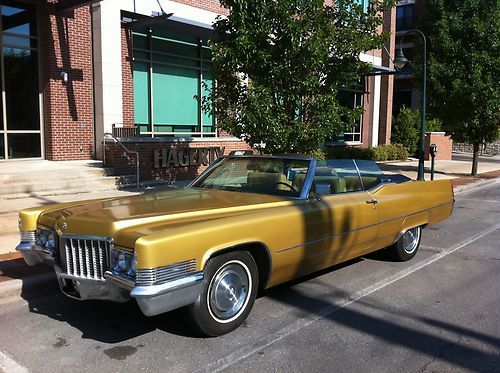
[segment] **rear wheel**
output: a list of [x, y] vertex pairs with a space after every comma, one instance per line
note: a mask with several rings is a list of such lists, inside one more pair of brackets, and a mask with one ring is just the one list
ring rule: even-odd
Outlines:
[[251, 254], [245, 251], [224, 254], [210, 259], [207, 263], [201, 292], [196, 302], [188, 307], [188, 314], [190, 323], [195, 329], [208, 336], [218, 336], [229, 332], [237, 328], [246, 319], [252, 308], [255, 300], [258, 288], [258, 272], [256, 264]]
[[401, 261], [407, 261], [413, 258], [416, 254], [420, 245], [422, 229], [421, 227], [416, 227], [409, 229], [401, 235], [401, 236], [390, 248], [391, 253], [396, 260]]

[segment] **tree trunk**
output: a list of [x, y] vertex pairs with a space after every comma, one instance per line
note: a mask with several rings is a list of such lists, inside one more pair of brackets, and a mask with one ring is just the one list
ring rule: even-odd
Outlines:
[[471, 175], [473, 176], [477, 176], [478, 164], [479, 158], [478, 160], [479, 155], [480, 145], [479, 143], [473, 143], [473, 158]]

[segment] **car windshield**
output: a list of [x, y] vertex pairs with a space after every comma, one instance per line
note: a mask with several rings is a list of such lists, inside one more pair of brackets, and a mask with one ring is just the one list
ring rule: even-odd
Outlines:
[[226, 158], [214, 165], [190, 186], [196, 188], [213, 189], [252, 193], [256, 193], [292, 197], [300, 197], [304, 184], [305, 178], [311, 162], [309, 159], [301, 159], [262, 157], [232, 157]]

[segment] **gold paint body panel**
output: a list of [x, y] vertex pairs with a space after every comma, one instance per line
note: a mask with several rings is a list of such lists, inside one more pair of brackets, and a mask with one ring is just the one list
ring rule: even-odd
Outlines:
[[[20, 211], [20, 230], [25, 231], [34, 230], [38, 224], [50, 228], [66, 226], [63, 233], [112, 237], [115, 245], [136, 250], [138, 261], [137, 268], [154, 268], [196, 258], [197, 269], [202, 271], [208, 258], [218, 251], [245, 244], [252, 251], [252, 243], [267, 247], [271, 260], [271, 273], [269, 287], [391, 245], [400, 232], [411, 227], [432, 225], [449, 217], [453, 207], [453, 192], [450, 180], [436, 181], [412, 181], [399, 184], [384, 184], [370, 191], [348, 193], [324, 196], [319, 201], [277, 197], [267, 195], [189, 188], [175, 189], [136, 196], [94, 200], [50, 205]], [[375, 198], [378, 204], [366, 204]]]

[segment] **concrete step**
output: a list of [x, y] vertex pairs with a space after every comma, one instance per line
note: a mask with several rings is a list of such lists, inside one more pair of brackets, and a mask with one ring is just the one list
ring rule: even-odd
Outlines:
[[89, 176], [84, 177], [72, 178], [61, 178], [57, 180], [42, 180], [35, 182], [24, 182], [18, 183], [0, 184], [0, 199], [8, 198], [8, 196], [23, 193], [34, 193], [39, 194], [47, 191], [64, 190], [73, 191], [77, 190], [90, 191], [97, 189], [110, 189], [111, 187], [116, 188], [120, 183], [121, 177], [109, 177], [101, 176], [99, 177]]

